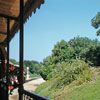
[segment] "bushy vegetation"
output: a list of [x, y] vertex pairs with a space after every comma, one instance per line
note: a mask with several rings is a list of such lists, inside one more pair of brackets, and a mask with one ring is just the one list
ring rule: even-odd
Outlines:
[[42, 84], [37, 88], [35, 92], [41, 95], [51, 99], [52, 100], [100, 100], [100, 94], [99, 96], [100, 90], [100, 69], [98, 68], [92, 68], [93, 73], [92, 74], [92, 81], [88, 82], [85, 83], [80, 85], [79, 82], [80, 84], [80, 80], [76, 80], [71, 83], [70, 84], [65, 86], [63, 89], [59, 89], [51, 88], [51, 86], [54, 81], [55, 80], [48, 81]]
[[91, 79], [92, 72], [88, 64], [83, 61], [78, 60], [74, 60], [70, 63], [67, 62], [67, 63], [60, 64], [56, 67], [53, 78], [55, 80], [52, 85], [53, 88], [63, 88], [67, 85], [68, 85], [74, 81], [75, 80], [79, 80], [79, 84], [81, 84], [85, 82], [92, 80]]
[[97, 66], [100, 66], [100, 46], [98, 45], [99, 46], [94, 47], [96, 46], [91, 46], [87, 52], [86, 52], [85, 56], [87, 61], [89, 61], [93, 64], [92, 65], [99, 67]]
[[24, 69], [28, 69], [26, 68], [29, 67], [29, 71], [31, 76], [39, 76], [40, 75], [40, 71], [42, 64], [36, 61], [34, 61], [24, 60]]
[[[97, 29], [98, 28], [100, 27], [100, 12], [97, 13], [97, 14], [91, 21], [92, 26]], [[100, 35], [100, 28], [97, 32], [97, 36]]]
[[10, 62], [17, 65], [20, 63], [18, 62], [14, 59], [10, 59]]
[[[85, 37], [86, 38], [79, 37], [75, 37], [77, 38], [72, 39], [67, 42], [63, 40], [62, 40], [55, 45], [53, 51], [52, 49], [52, 53], [50, 57], [49, 55], [48, 57], [44, 59], [43, 64], [43, 66], [41, 70], [41, 75], [45, 80], [49, 80], [56, 74], [55, 71], [58, 67], [58, 66], [62, 67], [60, 66], [64, 66], [66, 70], [67, 68], [68, 70], [68, 66], [72, 67], [71, 66], [73, 65], [71, 64], [73, 59], [76, 60], [80, 60], [90, 64], [92, 66], [100, 66], [100, 43], [97, 39], [93, 40], [91, 40]], [[63, 65], [67, 63], [69, 64], [70, 62], [70, 65]], [[60, 68], [59, 70], [61, 70]]]
[[[97, 39], [95, 40], [91, 40], [87, 38], [77, 37], [67, 42], [63, 40], [59, 42], [55, 45], [53, 50], [51, 56], [49, 56], [45, 59], [44, 59], [42, 68], [41, 69], [41, 76], [48, 81], [42, 84], [37, 88], [35, 92], [41, 95], [51, 99], [54, 100], [99, 100], [100, 98], [96, 93], [99, 93], [100, 91], [97, 91], [97, 92], [93, 89], [100, 89], [99, 85], [100, 85], [97, 80], [97, 75], [100, 79], [100, 69], [95, 67], [99, 67], [100, 65], [100, 43]], [[98, 71], [95, 71], [95, 69], [98, 69]], [[97, 87], [94, 86], [97, 85]], [[95, 92], [94, 94], [92, 93]], [[92, 84], [93, 82], [93, 86]], [[88, 90], [85, 90], [86, 89]]]

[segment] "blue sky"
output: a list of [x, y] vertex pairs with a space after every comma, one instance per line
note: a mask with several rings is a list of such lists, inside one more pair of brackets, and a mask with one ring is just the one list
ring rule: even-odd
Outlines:
[[[88, 38], [93, 39], [98, 38], [96, 39], [100, 40], [100, 37], [98, 37], [96, 36], [96, 32], [97, 30], [92, 27], [91, 24], [91, 20], [100, 10], [100, 0], [45, 0], [45, 5], [44, 3], [38, 11], [38, 8], [35, 15], [34, 12], [32, 16], [24, 25], [24, 59], [27, 60], [35, 60], [41, 62], [41, 61], [52, 53], [52, 50], [55, 44], [59, 41], [63, 39], [67, 41], [77, 36], [84, 37], [90, 37]], [[19, 33], [17, 33], [10, 43], [10, 58], [16, 59], [18, 62], [19, 58]]]

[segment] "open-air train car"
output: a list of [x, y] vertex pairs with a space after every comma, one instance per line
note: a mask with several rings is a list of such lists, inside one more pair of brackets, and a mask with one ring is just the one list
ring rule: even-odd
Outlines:
[[18, 30], [19, 30], [19, 41], [20, 46], [19, 55], [19, 80], [18, 90], [19, 96], [19, 100], [28, 100], [32, 99], [37, 100], [48, 100], [47, 98], [43, 97], [40, 96], [34, 93], [32, 93], [24, 89], [23, 82], [23, 52], [24, 34], [24, 24], [29, 18], [32, 14], [33, 11], [35, 13], [37, 8], [40, 8], [41, 4], [45, 3], [44, 2], [44, 0], [0, 0], [0, 83], [1, 87], [0, 94], [0, 100], [9, 100], [9, 91], [8, 91], [10, 83], [9, 81], [10, 74], [9, 70], [10, 66], [9, 61], [9, 50], [10, 42]]

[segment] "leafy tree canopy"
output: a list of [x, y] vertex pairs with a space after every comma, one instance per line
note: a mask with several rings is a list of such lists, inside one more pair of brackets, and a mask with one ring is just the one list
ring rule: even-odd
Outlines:
[[18, 62], [14, 59], [10, 59], [10, 62], [14, 63], [12, 64], [17, 64], [18, 66], [19, 62]]
[[76, 37], [72, 39], [67, 42], [64, 40], [62, 40], [55, 45], [54, 46], [53, 51], [52, 49], [52, 54], [44, 59], [43, 64], [43, 66], [41, 70], [41, 76], [45, 79], [47, 80], [52, 78], [53, 74], [54, 71], [56, 67], [60, 64], [67, 63], [65, 62], [72, 63], [72, 60], [78, 59], [79, 60], [84, 60], [86, 62], [91, 62], [89, 63], [96, 66], [100, 66], [100, 61], [99, 63], [100, 57], [100, 43], [97, 39], [93, 40], [90, 39], [85, 37], [78, 37], [80, 36]]
[[25, 60], [24, 63], [24, 68], [27, 69], [25, 68], [29, 67], [29, 72], [30, 70], [31, 74], [40, 74], [40, 69], [42, 65], [43, 64], [38, 63], [40, 62], [34, 61]]
[[[92, 26], [97, 29], [98, 28], [100, 27], [100, 12], [98, 12], [96, 16], [91, 20]], [[97, 36], [100, 35], [100, 28], [97, 32]]]

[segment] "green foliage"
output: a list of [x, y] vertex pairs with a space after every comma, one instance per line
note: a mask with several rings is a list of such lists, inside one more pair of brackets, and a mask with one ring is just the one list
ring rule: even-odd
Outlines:
[[10, 61], [11, 63], [19, 65], [19, 61], [18, 63], [15, 59], [10, 59]]
[[40, 93], [41, 92], [42, 94], [42, 90], [45, 91], [44, 89], [46, 89], [46, 93], [48, 88], [49, 90], [53, 81], [51, 79], [49, 82], [49, 80], [45, 82], [38, 86], [38, 87], [35, 91], [35, 93]]
[[[100, 69], [96, 68], [92, 68], [94, 69], [90, 69], [93, 71], [92, 76], [92, 81], [88, 82], [87, 82], [83, 84], [80, 82], [84, 81], [84, 77], [83, 80], [81, 77], [80, 80], [76, 80], [74, 81], [70, 84], [66, 86], [62, 89], [58, 89], [52, 88], [50, 90], [50, 88], [54, 81], [53, 80], [53, 79], [42, 84], [35, 90], [35, 92], [41, 95], [49, 98], [53, 100], [99, 100], [100, 98], [100, 94], [99, 96], [100, 90]], [[93, 76], [95, 75], [96, 77]]]
[[95, 47], [99, 45], [100, 47], [100, 44], [98, 40], [97, 39], [93, 40], [91, 40], [85, 37], [86, 38], [81, 37], [77, 37], [75, 38], [70, 40], [69, 42], [71, 47], [73, 47], [75, 51], [75, 58], [78, 58], [83, 59], [84, 58], [85, 60], [85, 55], [87, 51], [88, 51], [91, 46], [95, 46]]
[[52, 58], [53, 57], [49, 56], [48, 57], [47, 56], [45, 60], [44, 58], [43, 65], [45, 65], [46, 66], [54, 64], [52, 62]]
[[89, 48], [89, 49], [86, 53], [86, 59], [87, 61], [91, 61], [93, 65], [98, 66], [100, 66], [100, 46], [94, 47], [96, 46], [93, 46]]
[[100, 28], [97, 32], [97, 36], [99, 36], [100, 34]]
[[[100, 12], [98, 12], [96, 16], [91, 20], [92, 26], [97, 29], [99, 26], [100, 28]], [[100, 30], [98, 30], [97, 33], [97, 35], [100, 35]]]
[[59, 64], [57, 68], [56, 66], [55, 73], [54, 72], [55, 76], [52, 78], [55, 78], [55, 81], [52, 86], [54, 88], [63, 88], [67, 85], [71, 83], [75, 80], [79, 80], [82, 81], [80, 80], [84, 81], [81, 83], [88, 81], [92, 80], [91, 79], [91, 71], [88, 64], [83, 61], [77, 60], [73, 60], [72, 63], [69, 63]]
[[41, 70], [41, 76], [46, 80], [51, 79], [53, 75], [53, 73], [56, 67], [58, 67], [58, 65], [59, 63], [61, 67], [62, 65], [62, 63], [68, 63], [66, 62], [70, 63], [69, 62], [71, 63], [72, 59], [79, 59], [89, 63], [96, 66], [100, 66], [100, 61], [99, 63], [100, 57], [100, 43], [97, 39], [93, 40], [91, 40], [85, 37], [84, 38], [82, 37], [77, 37], [73, 39], [71, 39], [71, 40], [67, 42], [63, 40], [62, 40], [55, 45], [53, 51], [52, 49], [52, 53], [50, 57], [49, 55], [48, 57], [44, 59], [43, 64], [43, 66]]
[[[24, 69], [26, 70], [27, 67], [29, 67], [30, 74], [31, 74], [35, 75], [35, 74], [39, 75], [40, 73], [40, 71], [42, 64], [38, 63], [40, 62], [35, 61], [31, 61], [25, 60], [24, 63]], [[32, 76], [33, 75], [31, 75], [31, 76]]]
[[53, 73], [55, 66], [56, 65], [51, 65], [47, 66], [43, 66], [41, 69], [41, 71], [40, 75], [46, 80], [48, 80], [52, 78], [53, 77]]
[[[92, 98], [94, 98], [93, 100], [99, 100], [100, 96], [93, 94], [93, 89], [98, 89], [98, 88], [100, 84], [97, 83], [98, 87], [95, 88], [94, 86], [92, 89], [92, 85], [89, 89], [89, 86], [90, 84], [84, 88], [80, 88], [82, 85], [87, 84], [88, 84], [88, 82], [92, 83], [91, 80], [96, 79], [96, 77], [94, 78], [92, 77], [98, 75], [99, 69], [95, 74], [93, 70], [93, 65], [98, 66], [100, 66], [100, 43], [97, 39], [93, 40], [88, 39], [88, 38], [77, 37], [67, 42], [63, 40], [59, 42], [55, 45], [51, 55], [44, 59], [42, 68], [41, 69], [41, 76], [46, 80], [50, 80], [40, 85], [38, 89], [36, 89], [36, 92], [39, 93], [39, 94], [52, 99], [52, 100], [92, 100]], [[73, 89], [77, 87], [80, 86], [78, 91]], [[84, 98], [83, 93], [85, 94], [86, 92], [86, 96]], [[99, 91], [95, 93], [99, 93], [100, 91]], [[92, 67], [90, 66], [91, 64], [92, 66]], [[90, 92], [91, 89], [92, 92]], [[82, 91], [81, 92], [81, 93], [78, 92]], [[85, 90], [86, 88], [87, 90]], [[86, 91], [88, 90], [88, 92]], [[88, 93], [89, 91], [90, 93]], [[82, 95], [82, 99], [81, 98]], [[74, 95], [71, 95], [72, 94]], [[94, 96], [91, 96], [92, 95]]]
[[58, 64], [57, 63], [68, 61], [66, 60], [71, 59], [74, 57], [74, 53], [75, 53], [73, 48], [70, 47], [69, 43], [65, 42], [67, 41], [61, 40], [61, 42], [59, 42], [55, 45], [53, 50], [52, 51], [52, 60], [54, 64]]

